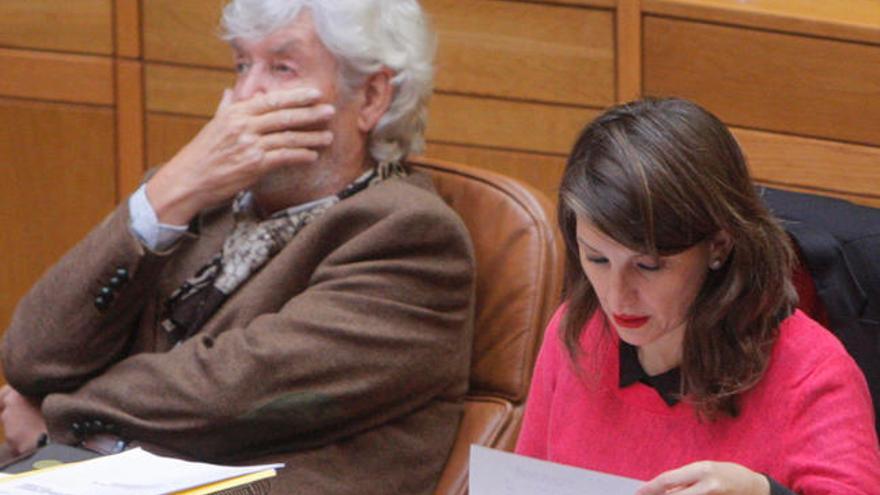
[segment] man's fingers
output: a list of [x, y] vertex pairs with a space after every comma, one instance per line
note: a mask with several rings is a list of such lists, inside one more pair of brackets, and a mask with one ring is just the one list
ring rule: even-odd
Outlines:
[[282, 166], [297, 165], [303, 165], [311, 163], [318, 159], [318, 152], [308, 149], [299, 148], [293, 149], [284, 148], [266, 152], [262, 161], [262, 165], [268, 169], [274, 169]]
[[224, 89], [222, 97], [217, 109], [217, 112], [221, 111], [228, 107], [228, 106], [232, 104], [233, 98], [233, 91], [228, 88]]
[[278, 110], [258, 116], [253, 118], [250, 124], [250, 130], [258, 134], [262, 134], [287, 130], [298, 129], [314, 126], [318, 124], [326, 123], [335, 112], [334, 106], [327, 104], [300, 108]]
[[313, 88], [294, 88], [296, 89], [274, 91], [259, 94], [247, 100], [240, 103], [242, 112], [251, 115], [262, 115], [279, 109], [300, 107], [315, 104], [321, 96], [321, 92]]
[[260, 146], [267, 151], [285, 148], [316, 148], [325, 147], [332, 143], [333, 136], [330, 131], [286, 131], [273, 133], [262, 136]]

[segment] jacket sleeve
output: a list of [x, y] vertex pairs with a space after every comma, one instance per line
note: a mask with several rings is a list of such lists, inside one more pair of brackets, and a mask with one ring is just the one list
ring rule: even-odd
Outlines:
[[473, 257], [465, 228], [450, 211], [413, 205], [365, 222], [360, 211], [352, 217], [337, 216], [321, 227], [333, 235], [336, 248], [315, 268], [308, 288], [283, 304], [278, 312], [259, 315], [244, 326], [230, 328], [214, 337], [198, 334], [166, 353], [141, 353], [119, 361], [75, 391], [49, 395], [42, 405], [52, 438], [72, 442], [71, 424], [96, 420], [113, 425], [121, 436], [203, 459], [233, 459], [238, 452], [256, 453], [311, 448], [369, 429], [427, 405], [431, 400], [459, 401], [465, 392], [469, 365], [473, 303]]
[[134, 325], [142, 311], [145, 299], [164, 263], [164, 257], [146, 251], [130, 232], [128, 226], [127, 202], [122, 205], [73, 248], [37, 282], [19, 304], [4, 337], [2, 349], [2, 363], [6, 380], [20, 392], [29, 396], [42, 397], [49, 393], [74, 390], [125, 355], [132, 338]]

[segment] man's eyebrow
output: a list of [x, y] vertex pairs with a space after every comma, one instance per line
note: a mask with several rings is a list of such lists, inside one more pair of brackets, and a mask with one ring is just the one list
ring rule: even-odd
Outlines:
[[276, 47], [270, 48], [270, 53], [274, 55], [290, 55], [298, 52], [298, 43], [294, 40], [290, 40]]

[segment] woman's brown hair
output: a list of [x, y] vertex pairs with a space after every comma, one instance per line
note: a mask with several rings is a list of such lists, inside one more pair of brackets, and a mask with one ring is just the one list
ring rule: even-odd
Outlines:
[[738, 416], [738, 396], [756, 384], [765, 372], [781, 319], [790, 313], [798, 299], [790, 280], [794, 255], [787, 236], [764, 206], [754, 188], [742, 152], [727, 128], [713, 115], [692, 102], [680, 99], [646, 99], [611, 108], [583, 129], [568, 160], [559, 193], [559, 224], [567, 246], [565, 298], [569, 304], [559, 332], [572, 360], [577, 363], [582, 352], [580, 337], [586, 323], [599, 308], [598, 299], [580, 265], [576, 235], [576, 218], [584, 218], [610, 238], [632, 250], [654, 256], [675, 255], [724, 231], [732, 237], [732, 250], [719, 270], [710, 270], [687, 316], [681, 361], [682, 390], [701, 416], [713, 420], [721, 413]]

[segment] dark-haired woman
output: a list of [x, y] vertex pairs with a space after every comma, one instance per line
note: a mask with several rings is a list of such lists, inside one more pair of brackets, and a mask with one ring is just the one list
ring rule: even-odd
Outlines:
[[640, 101], [613, 108], [591, 123], [581, 134], [568, 161], [560, 190], [559, 219], [568, 252], [566, 301], [550, 322], [536, 367], [517, 451], [528, 456], [646, 480], [638, 495], [757, 494], [880, 495], [880, 458], [870, 396], [863, 375], [834, 336], [795, 308], [796, 296], [790, 278], [794, 255], [786, 235], [763, 206], [754, 189], [742, 154], [732, 135], [717, 118], [689, 101], [667, 99]]

